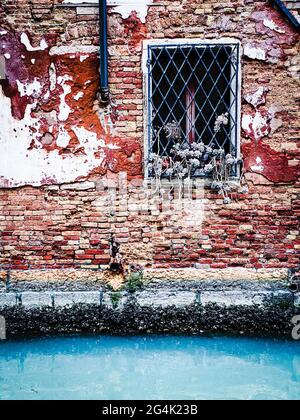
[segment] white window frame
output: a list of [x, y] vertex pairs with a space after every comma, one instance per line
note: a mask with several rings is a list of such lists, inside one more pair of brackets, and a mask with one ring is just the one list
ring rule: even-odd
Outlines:
[[239, 57], [237, 57], [237, 64], [238, 68], [237, 77], [232, 80], [232, 84], [237, 87], [237, 105], [232, 109], [231, 113], [237, 116], [237, 136], [236, 141], [237, 157], [241, 157], [241, 106], [242, 84], [242, 55], [243, 55], [241, 42], [238, 39], [225, 37], [223, 38], [206, 40], [201, 38], [191, 38], [146, 40], [143, 41], [142, 65], [144, 100], [144, 176], [146, 179], [150, 179], [147, 168], [148, 168], [149, 146], [149, 135], [150, 127], [149, 118], [150, 108], [149, 110], [150, 85], [148, 67], [149, 47], [162, 46], [168, 47], [188, 45], [195, 45], [200, 44], [204, 45], [219, 44], [232, 44], [239, 47]]

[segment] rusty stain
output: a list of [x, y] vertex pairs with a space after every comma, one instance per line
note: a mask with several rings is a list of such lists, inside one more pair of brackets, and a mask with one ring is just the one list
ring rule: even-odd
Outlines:
[[[141, 176], [141, 160], [140, 139], [129, 141], [113, 133], [109, 124], [109, 118], [114, 124], [118, 119], [118, 110], [114, 108], [100, 120], [99, 113], [103, 112], [102, 108], [95, 109], [94, 105], [98, 90], [98, 76], [99, 62], [97, 53], [90, 53], [81, 60], [81, 53], [50, 56], [48, 47], [42, 50], [28, 51], [26, 47], [21, 41], [21, 34], [10, 31], [0, 38], [0, 46], [3, 53], [11, 52], [11, 58], [7, 63], [7, 79], [1, 82], [3, 94], [11, 100], [11, 114], [15, 120], [23, 121], [26, 126], [25, 115], [28, 105], [33, 105], [30, 116], [38, 121], [38, 128], [34, 124], [29, 128], [32, 138], [27, 152], [42, 147], [48, 154], [56, 150], [60, 156], [77, 156], [86, 153], [78, 136], [91, 135], [95, 135], [99, 142], [99, 151], [93, 151], [95, 160], [99, 159], [99, 165], [94, 165], [94, 168], [89, 170], [86, 176], [105, 173], [105, 168], [115, 172], [127, 168], [130, 177]], [[143, 25], [134, 14], [128, 20], [128, 31], [140, 30]], [[42, 176], [40, 183], [51, 183], [55, 178]], [[38, 93], [31, 86], [38, 82], [40, 89]], [[134, 162], [129, 160], [134, 152], [136, 157]], [[133, 37], [133, 45], [139, 42]], [[10, 180], [10, 185], [14, 184], [14, 180]], [[20, 93], [20, 87], [25, 91]]]
[[293, 159], [293, 156], [287, 153], [275, 151], [268, 145], [261, 140], [256, 144], [252, 142], [243, 144], [242, 151], [245, 161], [245, 167], [246, 171], [261, 173], [265, 178], [274, 183], [291, 183], [297, 181], [300, 175], [300, 163], [293, 167], [289, 167], [289, 161]]

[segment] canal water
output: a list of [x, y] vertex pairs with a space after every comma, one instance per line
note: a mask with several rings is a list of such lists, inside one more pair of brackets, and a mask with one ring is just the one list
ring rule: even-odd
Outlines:
[[180, 399], [210, 399], [275, 400], [300, 399], [300, 342], [267, 339], [217, 337], [147, 336], [128, 337], [94, 336], [71, 337], [40, 338], [5, 341], [0, 342], [0, 399], [73, 399], [157, 399], [161, 400]]

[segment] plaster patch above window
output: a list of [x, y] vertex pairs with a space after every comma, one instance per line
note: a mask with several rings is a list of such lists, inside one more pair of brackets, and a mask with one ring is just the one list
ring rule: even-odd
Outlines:
[[[107, 5], [114, 8], [114, 11], [121, 14], [123, 19], [125, 19], [129, 17], [134, 10], [142, 22], [145, 22], [147, 15], [148, 11], [148, 7], [153, 3], [153, 0], [108, 0]], [[89, 6], [98, 5], [99, 0], [64, 0], [63, 3], [64, 4], [72, 6], [72, 5], [77, 6]]]

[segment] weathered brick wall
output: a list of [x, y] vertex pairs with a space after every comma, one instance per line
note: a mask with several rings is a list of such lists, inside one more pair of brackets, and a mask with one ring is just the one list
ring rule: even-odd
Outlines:
[[[255, 268], [296, 267], [299, 263], [300, 246], [299, 227], [300, 202], [299, 185], [300, 161], [299, 137], [300, 121], [299, 98], [299, 36], [290, 24], [266, 1], [241, 0], [224, 2], [195, 0], [181, 1], [166, 0], [155, 2], [149, 7], [145, 24], [134, 11], [128, 18], [109, 8], [109, 62], [111, 105], [106, 108], [100, 105], [97, 96], [99, 82], [98, 67], [98, 20], [94, 9], [58, 8], [58, 0], [2, 0], [0, 7], [0, 54], [5, 56], [7, 79], [0, 83], [0, 118], [1, 122], [0, 145], [0, 268], [102, 267], [110, 262], [110, 242], [112, 236], [120, 245], [120, 253], [125, 263], [138, 263], [150, 267], [186, 267], [199, 266], [217, 268], [232, 266]], [[242, 62], [243, 75], [242, 92], [242, 151], [245, 158], [246, 174], [250, 189], [249, 194], [237, 197], [228, 205], [223, 205], [219, 197], [208, 189], [204, 193], [204, 218], [201, 212], [166, 210], [153, 206], [149, 211], [131, 212], [126, 205], [127, 193], [118, 192], [117, 201], [111, 209], [109, 192], [100, 186], [118, 178], [119, 172], [126, 171], [129, 179], [139, 183], [143, 178], [143, 80], [141, 71], [142, 43], [143, 39], [180, 38], [184, 37], [204, 39], [231, 37], [241, 41], [244, 51]]]

